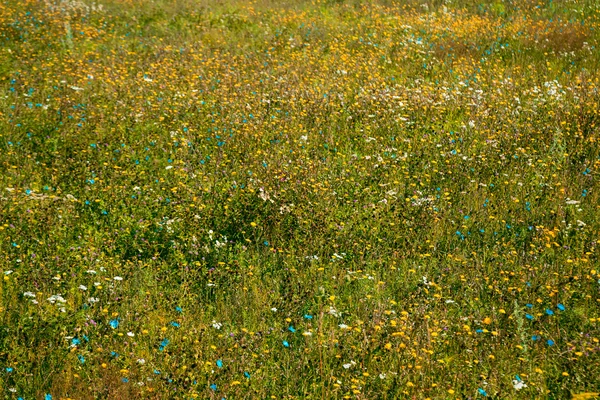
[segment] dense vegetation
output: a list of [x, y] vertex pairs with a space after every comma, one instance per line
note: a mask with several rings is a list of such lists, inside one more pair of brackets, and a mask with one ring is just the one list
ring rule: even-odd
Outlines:
[[434, 1], [372, 2], [318, 0], [302, 1], [82, 0], [8, 0], [0, 4], [0, 390], [6, 399], [343, 398], [592, 398], [600, 389], [600, 216], [600, 49], [600, 7], [595, 0]]

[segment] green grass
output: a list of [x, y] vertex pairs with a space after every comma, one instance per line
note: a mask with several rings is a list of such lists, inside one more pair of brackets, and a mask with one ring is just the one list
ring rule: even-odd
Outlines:
[[265, 398], [584, 398], [600, 391], [600, 267], [598, 258], [600, 138], [600, 9], [594, 1], [443, 2], [269, 1], [241, 2], [108, 0], [103, 3], [8, 1], [0, 5], [0, 346], [0, 390], [6, 399]]

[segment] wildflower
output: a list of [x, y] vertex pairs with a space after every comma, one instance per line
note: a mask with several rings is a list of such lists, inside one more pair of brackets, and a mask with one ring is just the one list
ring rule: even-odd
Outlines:
[[523, 382], [519, 376], [520, 375], [516, 375], [514, 380], [512, 380], [513, 388], [516, 390], [520, 390], [528, 386]]
[[565, 311], [565, 307], [564, 305], [559, 303], [557, 306], [557, 308], [561, 311]]
[[112, 329], [116, 329], [119, 325], [119, 319], [117, 318], [114, 319], [109, 321], [110, 326]]
[[286, 341], [285, 340], [282, 342], [284, 347], [289, 348], [290, 346], [290, 344]]
[[220, 359], [216, 361], [216, 364], [218, 368], [222, 368], [223, 366], [223, 364], [222, 359], [221, 361]]
[[165, 339], [162, 340], [159, 346], [159, 351], [163, 351], [165, 348], [170, 342], [169, 340], [165, 338]]
[[53, 295], [49, 298], [47, 299], [50, 303], [54, 304], [58, 302], [59, 303], [64, 303], [67, 301], [59, 294], [55, 295]]
[[333, 316], [338, 317], [340, 316], [340, 314], [334, 307], [330, 306], [330, 308], [328, 312], [329, 314]]
[[485, 397], [489, 396], [488, 395], [487, 392], [483, 389], [482, 388], [478, 388], [478, 393]]

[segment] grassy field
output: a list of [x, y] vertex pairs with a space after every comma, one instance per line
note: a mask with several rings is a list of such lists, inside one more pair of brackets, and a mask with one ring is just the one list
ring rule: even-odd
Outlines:
[[458, 398], [547, 399], [593, 398], [600, 389], [600, 5], [594, 0], [444, 1], [360, 1], [10, 0], [0, 2], [0, 392], [3, 399], [451, 399]]

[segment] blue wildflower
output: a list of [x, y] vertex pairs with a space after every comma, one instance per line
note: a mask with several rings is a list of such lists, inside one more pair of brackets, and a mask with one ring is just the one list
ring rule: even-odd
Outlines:
[[551, 316], [555, 314], [554, 313], [551, 309], [546, 309], [545, 311], [547, 315]]
[[560, 311], [564, 311], [565, 310], [565, 306], [564, 305], [559, 303], [557, 306], [557, 307]]
[[547, 342], [547, 343], [549, 346], [553, 346], [555, 343], [554, 341], [549, 339]]
[[119, 319], [117, 318], [112, 320], [109, 323], [112, 329], [114, 329], [118, 328], [119, 324]]
[[214, 391], [218, 390], [217, 389], [217, 385], [213, 383], [214, 384], [212, 384], [209, 386], [211, 390], [212, 389]]
[[289, 348], [290, 346], [290, 344], [286, 341], [285, 340], [282, 342], [284, 347]]
[[485, 397], [489, 396], [488, 395], [487, 392], [483, 389], [482, 388], [478, 388], [478, 390], [479, 394], [480, 394]]
[[293, 333], [297, 332], [296, 331], [296, 330], [293, 326], [289, 326], [291, 327], [288, 327], [288, 330]]
[[535, 318], [530, 314], [526, 314], [526, 318], [530, 320], [532, 320]]
[[222, 368], [223, 366], [223, 364], [222, 359], [221, 361], [220, 359], [216, 361], [216, 364], [218, 368]]
[[167, 338], [166, 338], [162, 340], [159, 347], [159, 351], [163, 351], [164, 349], [170, 342]]

